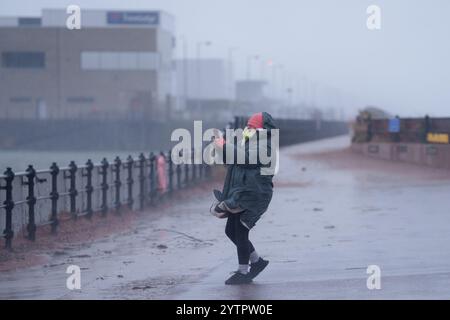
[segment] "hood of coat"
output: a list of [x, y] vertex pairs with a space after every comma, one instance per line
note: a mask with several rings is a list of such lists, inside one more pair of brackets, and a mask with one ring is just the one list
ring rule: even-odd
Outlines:
[[273, 118], [270, 114], [266, 112], [262, 112], [263, 124], [263, 129], [272, 130], [270, 129], [275, 129], [277, 128], [275, 122]]

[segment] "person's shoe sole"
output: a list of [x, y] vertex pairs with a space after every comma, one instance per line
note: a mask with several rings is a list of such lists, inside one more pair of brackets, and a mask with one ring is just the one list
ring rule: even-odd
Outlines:
[[268, 260], [263, 260], [264, 264], [263, 264], [262, 268], [261, 268], [257, 271], [256, 272], [252, 272], [250, 268], [250, 270], [249, 274], [252, 280], [253, 279], [256, 277], [268, 266], [269, 262]]
[[249, 281], [236, 283], [230, 283], [226, 281], [225, 280], [225, 285], [244, 285], [252, 283], [253, 281], [251, 278]]
[[241, 285], [248, 284], [252, 282], [252, 278], [249, 277], [248, 274], [244, 277], [246, 278], [242, 277], [239, 279], [234, 278], [234, 276], [231, 277], [225, 281], [225, 285]]

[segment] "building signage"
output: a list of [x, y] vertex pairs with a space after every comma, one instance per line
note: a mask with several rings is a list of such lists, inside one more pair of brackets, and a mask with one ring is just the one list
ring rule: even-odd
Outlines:
[[446, 133], [428, 133], [427, 137], [427, 141], [431, 143], [439, 143], [448, 144], [449, 142], [449, 135]]
[[25, 17], [23, 18], [19, 17], [18, 20], [18, 25], [21, 26], [41, 26], [42, 24], [42, 19], [40, 18], [29, 17]]
[[392, 133], [396, 133], [400, 132], [400, 119], [396, 118], [389, 120], [389, 132]]
[[123, 24], [146, 25], [158, 25], [160, 19], [159, 12], [155, 11], [144, 11], [140, 12], [132, 11], [133, 12], [125, 11], [115, 11], [111, 12], [107, 12], [107, 24]]

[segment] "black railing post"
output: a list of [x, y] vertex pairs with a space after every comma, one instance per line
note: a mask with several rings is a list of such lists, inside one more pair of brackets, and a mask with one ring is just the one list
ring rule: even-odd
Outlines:
[[78, 194], [76, 187], [76, 173], [78, 168], [77, 167], [74, 161], [71, 161], [69, 165], [69, 174], [67, 178], [70, 180], [69, 196], [70, 200], [70, 212], [73, 218], [75, 219], [77, 218], [76, 205], [76, 198]]
[[115, 174], [115, 179], [114, 183], [115, 187], [115, 207], [116, 213], [120, 214], [121, 204], [120, 194], [120, 190], [122, 183], [121, 184], [120, 170], [122, 163], [119, 157], [117, 156], [114, 161], [114, 166], [113, 171]]
[[197, 170], [195, 162], [195, 150], [196, 149], [192, 148], [191, 153], [191, 158], [192, 172], [192, 176], [191, 178], [194, 184], [197, 178]]
[[173, 168], [173, 164], [171, 156], [171, 150], [169, 150], [167, 154], [168, 154], [167, 158], [169, 169], [168, 167], [169, 181], [169, 191], [168, 189], [169, 195], [171, 195], [173, 194], [173, 175], [174, 171]]
[[367, 120], [367, 131], [366, 142], [371, 142], [371, 141], [373, 137], [373, 127], [371, 115], [369, 113]]
[[14, 207], [14, 203], [12, 194], [13, 188], [12, 183], [14, 179], [15, 175], [13, 171], [8, 167], [4, 173], [6, 185], [0, 188], [1, 189], [6, 191], [6, 195], [5, 200], [3, 203], [5, 206], [6, 216], [5, 229], [3, 232], [5, 240], [5, 248], [11, 251], [12, 245], [12, 241], [14, 234], [12, 227], [12, 212]]
[[102, 216], [106, 216], [108, 211], [107, 194], [109, 187], [107, 180], [107, 176], [109, 165], [109, 164], [106, 158], [105, 158], [101, 161], [100, 174], [102, 177], [101, 189], [102, 193], [102, 199], [101, 208]]
[[26, 200], [28, 207], [28, 223], [27, 227], [28, 235], [28, 240], [35, 241], [36, 226], [35, 219], [35, 207], [36, 203], [35, 190], [34, 191], [35, 184], [36, 172], [32, 165], [29, 165], [26, 171], [26, 176], [27, 180], [24, 184], [28, 186], [28, 195]]
[[[185, 187], [188, 187], [189, 183], [189, 167], [188, 160], [190, 156], [191, 155], [187, 154], [183, 156], [183, 158], [185, 162], [184, 166], [185, 174]], [[186, 148], [183, 152], [187, 151], [188, 152]]]
[[176, 166], [177, 183], [177, 190], [180, 190], [181, 188], [181, 166], [182, 165], [178, 164]]
[[233, 129], [236, 129], [240, 127], [240, 118], [237, 116], [234, 117]]
[[59, 195], [57, 187], [57, 181], [59, 172], [59, 168], [55, 162], [51, 165], [50, 169], [50, 173], [52, 178], [51, 189], [50, 197], [51, 201], [51, 232], [52, 234], [56, 234], [57, 230], [58, 223], [59, 223], [57, 215], [57, 204], [59, 197]]
[[204, 168], [203, 155], [201, 154], [200, 160], [201, 158], [201, 163], [199, 165], [199, 177], [201, 181], [204, 177]]
[[133, 182], [134, 184], [133, 175], [133, 170], [134, 162], [133, 158], [129, 155], [126, 162], [126, 167], [128, 175], [127, 178], [126, 183], [127, 181], [128, 195], [127, 204], [130, 210], [134, 209], [133, 208], [133, 201], [134, 203], [133, 196]]
[[141, 211], [144, 210], [145, 202], [145, 173], [144, 175], [145, 163], [146, 159], [143, 153], [142, 152], [139, 156], [138, 164], [139, 172], [139, 193], [140, 191], [139, 197], [139, 201], [140, 205], [139, 207]]
[[430, 124], [431, 124], [430, 118], [427, 114], [424, 119], [423, 126], [423, 133], [422, 142], [424, 143], [428, 143], [428, 133], [430, 132], [431, 128]]
[[150, 188], [149, 195], [150, 203], [153, 204], [155, 199], [156, 182], [155, 167], [155, 160], [156, 158], [153, 152], [151, 152], [150, 155], [150, 162], [149, 167], [150, 165], [149, 176]]
[[86, 212], [87, 210], [86, 217], [91, 220], [93, 213], [92, 198], [93, 192], [92, 177], [92, 173], [94, 166], [90, 158], [86, 163], [86, 172], [84, 175], [87, 179], [86, 187], [85, 188], [87, 200], [86, 201]]
[[211, 165], [205, 164], [204, 165], [204, 177], [207, 179], [209, 179], [211, 175]]
[[204, 164], [203, 167], [203, 171], [204, 171], [203, 175], [205, 179], [209, 179], [211, 174], [211, 169], [212, 165], [206, 164]]

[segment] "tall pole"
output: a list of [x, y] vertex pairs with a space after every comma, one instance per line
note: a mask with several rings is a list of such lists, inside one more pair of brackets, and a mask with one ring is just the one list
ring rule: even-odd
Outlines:
[[283, 100], [284, 94], [283, 90], [284, 92], [283, 72], [284, 66], [281, 64], [280, 64], [276, 66], [277, 70], [279, 70], [279, 83], [278, 82], [276, 83], [280, 85], [276, 87], [279, 89], [279, 92], [276, 92], [276, 95], [280, 94], [279, 99], [280, 97], [281, 103]]
[[201, 69], [200, 64], [201, 48], [202, 44], [200, 41], [197, 45], [196, 67], [197, 83], [196, 89], [198, 104], [200, 103], [199, 100], [200, 100], [201, 90], [201, 83], [200, 85], [201, 77]]
[[260, 80], [264, 81], [265, 80], [266, 72], [265, 73], [266, 69], [266, 64], [267, 62], [263, 59], [261, 59], [260, 64]]
[[182, 36], [181, 38], [183, 43], [182, 48], [182, 58], [183, 78], [183, 95], [185, 107], [187, 107], [187, 101], [189, 97], [189, 93], [188, 82], [189, 81], [188, 76], [188, 68], [187, 53], [188, 49], [187, 45], [187, 40], [186, 36]]
[[247, 80], [251, 80], [251, 64], [252, 60], [257, 60], [259, 59], [259, 55], [249, 55], [247, 58]]
[[250, 80], [250, 64], [251, 58], [249, 55], [247, 58], [247, 67], [246, 65], [247, 69], [246, 71], [247, 80]]
[[272, 88], [272, 97], [275, 101], [276, 99], [276, 66], [274, 65], [271, 66], [272, 70]]
[[288, 103], [287, 98], [288, 100], [287, 80], [287, 70], [285, 69], [283, 70], [282, 68], [281, 73], [282, 93], [282, 99], [284, 102], [282, 103], [286, 104]]
[[200, 103], [201, 91], [202, 87], [201, 85], [202, 77], [201, 58], [201, 48], [203, 45], [208, 46], [212, 45], [210, 41], [205, 41], [203, 42], [198, 42], [197, 45], [197, 85], [198, 93], [197, 91], [198, 106]]
[[311, 105], [314, 109], [316, 106], [316, 96], [317, 84], [314, 82], [312, 82], [311, 85]]
[[305, 76], [302, 76], [300, 80], [302, 90], [300, 91], [302, 92], [301, 97], [301, 102], [304, 108], [307, 108], [308, 95], [307, 84], [307, 80]]
[[237, 50], [237, 48], [235, 47], [230, 47], [228, 50], [228, 68], [229, 68], [228, 72], [229, 96], [230, 101], [234, 99], [234, 67], [233, 56], [233, 52]]

